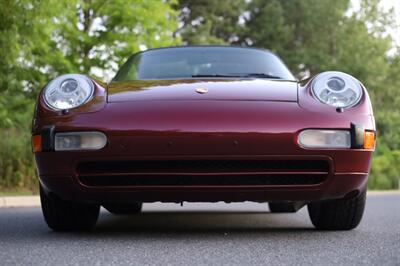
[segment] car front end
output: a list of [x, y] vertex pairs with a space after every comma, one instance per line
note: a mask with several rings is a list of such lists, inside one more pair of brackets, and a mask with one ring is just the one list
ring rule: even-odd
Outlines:
[[[372, 155], [375, 147], [375, 124], [368, 93], [361, 83], [346, 74], [339, 72], [325, 72], [302, 82], [284, 79], [265, 79], [257, 77], [239, 77], [205, 76], [191, 78], [118, 81], [107, 84], [80, 75], [60, 77], [48, 85], [40, 94], [33, 122], [33, 146], [42, 190], [47, 196], [52, 195], [64, 201], [83, 202], [94, 206], [132, 202], [212, 202], [223, 201], [227, 202], [248, 201], [278, 203], [294, 203], [300, 207], [310, 203], [356, 198], [365, 192]], [[90, 87], [83, 94], [86, 98], [77, 94], [75, 103], [83, 102], [74, 108], [63, 108], [65, 101], [53, 91], [59, 88], [69, 91], [79, 86]], [[342, 95], [340, 85], [349, 87]]]

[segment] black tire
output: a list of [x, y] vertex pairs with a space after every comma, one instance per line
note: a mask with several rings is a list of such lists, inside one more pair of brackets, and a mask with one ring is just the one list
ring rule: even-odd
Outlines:
[[118, 215], [129, 215], [138, 214], [141, 212], [142, 208], [142, 203], [138, 203], [137, 202], [133, 203], [107, 203], [102, 205], [106, 210], [113, 214]]
[[72, 202], [63, 200], [55, 196], [49, 195], [40, 186], [40, 196], [43, 215], [46, 222], [49, 227], [55, 231], [67, 231], [74, 230], [78, 231], [90, 229], [94, 227], [97, 221], [99, 214], [100, 206], [95, 204], [90, 204], [78, 202]]
[[316, 202], [309, 203], [308, 206], [309, 215], [313, 224], [317, 229], [326, 230], [349, 230], [353, 229], [358, 226], [362, 218], [365, 206], [366, 200], [366, 192], [365, 190], [357, 196], [352, 198], [339, 199], [335, 200]]
[[269, 207], [271, 213], [292, 213], [297, 211], [292, 203], [278, 202], [270, 202], [268, 203]]

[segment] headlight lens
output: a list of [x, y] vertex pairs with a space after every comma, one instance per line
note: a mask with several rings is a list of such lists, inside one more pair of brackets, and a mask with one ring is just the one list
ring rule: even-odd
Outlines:
[[320, 74], [313, 80], [312, 87], [312, 92], [314, 97], [323, 103], [330, 105], [337, 108], [347, 108], [351, 107], [355, 105], [360, 101], [362, 94], [362, 89], [360, 83], [353, 77], [347, 74], [340, 72], [328, 71], [330, 72], [324, 72]]
[[77, 107], [89, 101], [93, 94], [94, 90], [93, 82], [87, 77], [83, 75], [75, 74], [66, 74], [58, 77], [51, 81], [46, 87], [44, 96], [46, 104], [50, 107], [54, 109], [61, 110], [69, 109]]

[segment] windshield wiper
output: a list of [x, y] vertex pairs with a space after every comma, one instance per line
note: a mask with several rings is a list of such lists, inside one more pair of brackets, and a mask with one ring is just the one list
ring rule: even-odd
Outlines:
[[192, 75], [192, 77], [243, 77], [239, 75], [221, 74], [194, 74], [196, 75]]
[[278, 79], [282, 79], [282, 77], [277, 76], [264, 73], [233, 73], [231, 74], [200, 74], [192, 75], [192, 77], [231, 77], [248, 78], [250, 77], [261, 78]]
[[278, 79], [282, 79], [282, 77], [277, 76], [269, 74], [263, 73], [245, 73], [241, 74], [237, 74], [238, 76], [245, 77], [250, 77], [263, 78]]

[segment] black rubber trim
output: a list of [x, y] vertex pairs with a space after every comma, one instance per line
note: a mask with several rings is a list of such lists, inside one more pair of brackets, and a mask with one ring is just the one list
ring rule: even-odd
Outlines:
[[126, 175], [89, 176], [91, 175], [79, 176], [78, 178], [82, 184], [92, 187], [118, 187], [141, 186], [226, 186], [255, 186], [278, 185], [313, 185], [322, 183], [328, 178], [328, 174], [285, 174], [275, 175], [253, 174], [227, 175], [209, 174], [211, 175], [187, 175], [179, 174], [166, 176], [161, 174], [147, 175], [132, 175], [124, 174]]
[[88, 161], [80, 162], [77, 166], [77, 173], [80, 175], [86, 175], [101, 174], [105, 175], [122, 174], [134, 174], [147, 173], [156, 174], [175, 173], [179, 174], [188, 173], [236, 173], [273, 172], [329, 172], [330, 168], [328, 162], [323, 160], [229, 160], [225, 159], [219, 160], [142, 160], [120, 161]]
[[55, 126], [53, 125], [49, 126], [45, 126], [43, 127], [41, 132], [42, 140], [42, 151], [54, 151], [54, 142], [55, 130]]
[[364, 134], [365, 130], [364, 126], [351, 123], [350, 131], [351, 135], [351, 148], [360, 149], [364, 147]]

